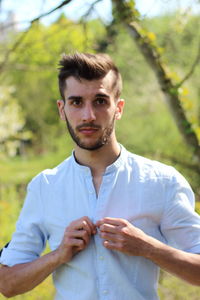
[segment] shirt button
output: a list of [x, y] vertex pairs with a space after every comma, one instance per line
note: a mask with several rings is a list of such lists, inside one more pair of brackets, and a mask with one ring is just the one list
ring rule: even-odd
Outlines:
[[108, 294], [108, 290], [103, 290], [103, 294], [105, 295]]

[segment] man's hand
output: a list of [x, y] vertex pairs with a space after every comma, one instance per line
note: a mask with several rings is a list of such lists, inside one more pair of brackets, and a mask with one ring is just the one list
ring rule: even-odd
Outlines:
[[85, 249], [89, 243], [90, 241], [91, 236], [96, 233], [96, 228], [89, 218], [85, 216], [77, 220], [71, 222], [65, 231], [62, 242], [56, 251], [62, 263], [65, 263], [71, 260], [74, 255], [79, 252]]
[[7, 297], [13, 297], [19, 294], [24, 293], [34, 288], [39, 284], [57, 268], [66, 262], [70, 261], [73, 256], [80, 251], [86, 248], [89, 243], [91, 236], [96, 233], [96, 226], [92, 223], [88, 217], [83, 217], [70, 223], [66, 229], [64, 234], [63, 239], [60, 245], [57, 249], [34, 260], [30, 262], [26, 263], [18, 264], [11, 267], [3, 266], [0, 269], [0, 292]]
[[150, 246], [151, 238], [138, 228], [134, 227], [131, 223], [124, 219], [118, 218], [111, 218], [107, 217], [98, 221], [96, 224], [99, 229], [100, 237], [104, 240], [103, 245], [107, 248], [113, 250], [117, 250], [129, 255], [140, 256], [148, 256], [148, 252], [151, 248]]

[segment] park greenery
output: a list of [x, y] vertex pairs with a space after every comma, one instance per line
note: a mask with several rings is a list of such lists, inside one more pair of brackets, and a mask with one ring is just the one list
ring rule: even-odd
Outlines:
[[[66, 131], [66, 126], [59, 119], [55, 101], [60, 97], [57, 85], [57, 74], [58, 64], [62, 53], [69, 53], [77, 51], [92, 52], [103, 51], [111, 55], [119, 68], [123, 78], [123, 91], [122, 96], [126, 101], [124, 116], [117, 124], [117, 134], [119, 142], [133, 152], [174, 166], [186, 177], [195, 192], [196, 200], [196, 208], [200, 213], [200, 170], [194, 153], [183, 138], [152, 69], [147, 63], [137, 44], [120, 21], [105, 25], [98, 19], [87, 19], [75, 22], [66, 18], [62, 13], [59, 18], [52, 24], [45, 26], [38, 20], [26, 31], [9, 31], [6, 40], [0, 39], [0, 225], [1, 229], [0, 248], [9, 241], [14, 230], [17, 217], [22, 206], [27, 184], [32, 177], [45, 168], [50, 168], [58, 164], [72, 152], [73, 145]], [[148, 18], [144, 18], [140, 20], [142, 28], [146, 28], [143, 34], [151, 45], [155, 45], [167, 67], [169, 77], [175, 82], [179, 82], [193, 68], [191, 74], [177, 90], [179, 94], [184, 111], [199, 141], [200, 141], [200, 89], [199, 84], [200, 68], [197, 62], [199, 47], [198, 29], [200, 24], [199, 16], [186, 12], [175, 11], [171, 14]], [[194, 300], [198, 299], [199, 288], [188, 285], [162, 272], [159, 287], [159, 293], [162, 300]], [[50, 277], [43, 284], [27, 294], [15, 297], [15, 299], [52, 299], [54, 291]], [[21, 40], [14, 48], [14, 41]]]

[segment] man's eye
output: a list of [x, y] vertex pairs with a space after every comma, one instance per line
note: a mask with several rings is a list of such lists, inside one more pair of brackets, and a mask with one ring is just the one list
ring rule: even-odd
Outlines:
[[97, 98], [99, 99], [96, 99], [96, 104], [101, 105], [106, 104], [107, 103], [106, 99], [101, 98]]
[[77, 99], [75, 100], [74, 100], [70, 103], [75, 106], [80, 106], [82, 102], [80, 102], [82, 101]]

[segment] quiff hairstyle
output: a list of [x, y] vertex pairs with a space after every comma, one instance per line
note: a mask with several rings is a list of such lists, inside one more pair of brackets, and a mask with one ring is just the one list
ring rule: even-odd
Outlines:
[[122, 87], [122, 81], [121, 76], [118, 69], [108, 54], [98, 54], [80, 53], [76, 52], [76, 53], [69, 55], [64, 54], [61, 59], [59, 63], [59, 72], [58, 76], [59, 84], [59, 88], [62, 99], [65, 101], [64, 92], [66, 88], [66, 79], [71, 76], [75, 77], [76, 79], [81, 80], [81, 78], [88, 80], [92, 80], [99, 79], [103, 78], [110, 70], [113, 74], [113, 79], [112, 90], [113, 88], [115, 99], [119, 99], [121, 93]]

